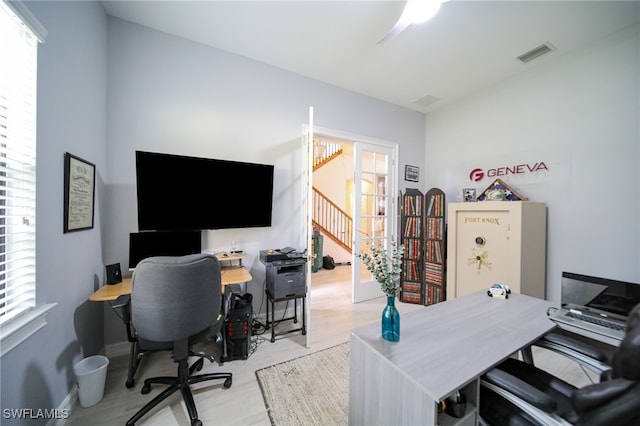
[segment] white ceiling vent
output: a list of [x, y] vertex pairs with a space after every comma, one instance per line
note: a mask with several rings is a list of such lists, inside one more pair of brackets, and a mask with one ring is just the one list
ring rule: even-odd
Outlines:
[[547, 42], [533, 49], [518, 56], [517, 59], [525, 63], [526, 63], [536, 58], [546, 54], [552, 51], [553, 47]]
[[440, 100], [441, 99], [432, 95], [426, 95], [414, 101], [414, 103], [423, 107], [426, 107]]

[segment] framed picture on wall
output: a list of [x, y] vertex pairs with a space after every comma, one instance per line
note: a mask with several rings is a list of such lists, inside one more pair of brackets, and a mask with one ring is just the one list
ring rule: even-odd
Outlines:
[[476, 195], [476, 189], [474, 188], [464, 188], [463, 191], [463, 198], [465, 202], [474, 202], [477, 200]]
[[405, 165], [405, 180], [407, 181], [418, 182], [419, 180], [419, 167], [410, 165]]
[[95, 170], [95, 165], [71, 154], [65, 152], [64, 157], [64, 222], [63, 229], [64, 233], [88, 229], [92, 229], [94, 224]]

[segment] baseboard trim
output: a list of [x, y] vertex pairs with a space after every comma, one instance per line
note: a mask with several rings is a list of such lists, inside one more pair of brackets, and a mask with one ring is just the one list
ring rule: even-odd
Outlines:
[[[47, 426], [63, 426], [67, 424], [67, 420], [79, 405], [78, 388], [75, 384], [69, 393], [61, 403], [57, 409], [55, 418], [50, 419], [47, 423]], [[68, 414], [65, 417], [64, 413]]]

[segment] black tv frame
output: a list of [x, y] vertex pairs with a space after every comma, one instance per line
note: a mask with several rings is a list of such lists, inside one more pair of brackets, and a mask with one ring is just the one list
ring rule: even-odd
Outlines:
[[154, 230], [169, 231], [267, 227], [272, 225], [274, 169], [273, 165], [142, 151], [136, 151], [136, 187], [137, 193], [138, 227], [140, 231]]

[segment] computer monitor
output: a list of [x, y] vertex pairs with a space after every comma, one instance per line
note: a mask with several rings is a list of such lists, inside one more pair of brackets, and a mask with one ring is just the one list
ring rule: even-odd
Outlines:
[[129, 270], [134, 270], [137, 264], [143, 259], [154, 256], [180, 256], [201, 253], [201, 231], [150, 231], [148, 232], [130, 233], [129, 256]]
[[625, 282], [609, 279], [578, 274], [563, 271], [562, 277], [561, 302], [562, 306], [582, 306], [627, 317], [633, 307], [640, 302], [640, 285], [636, 283]]

